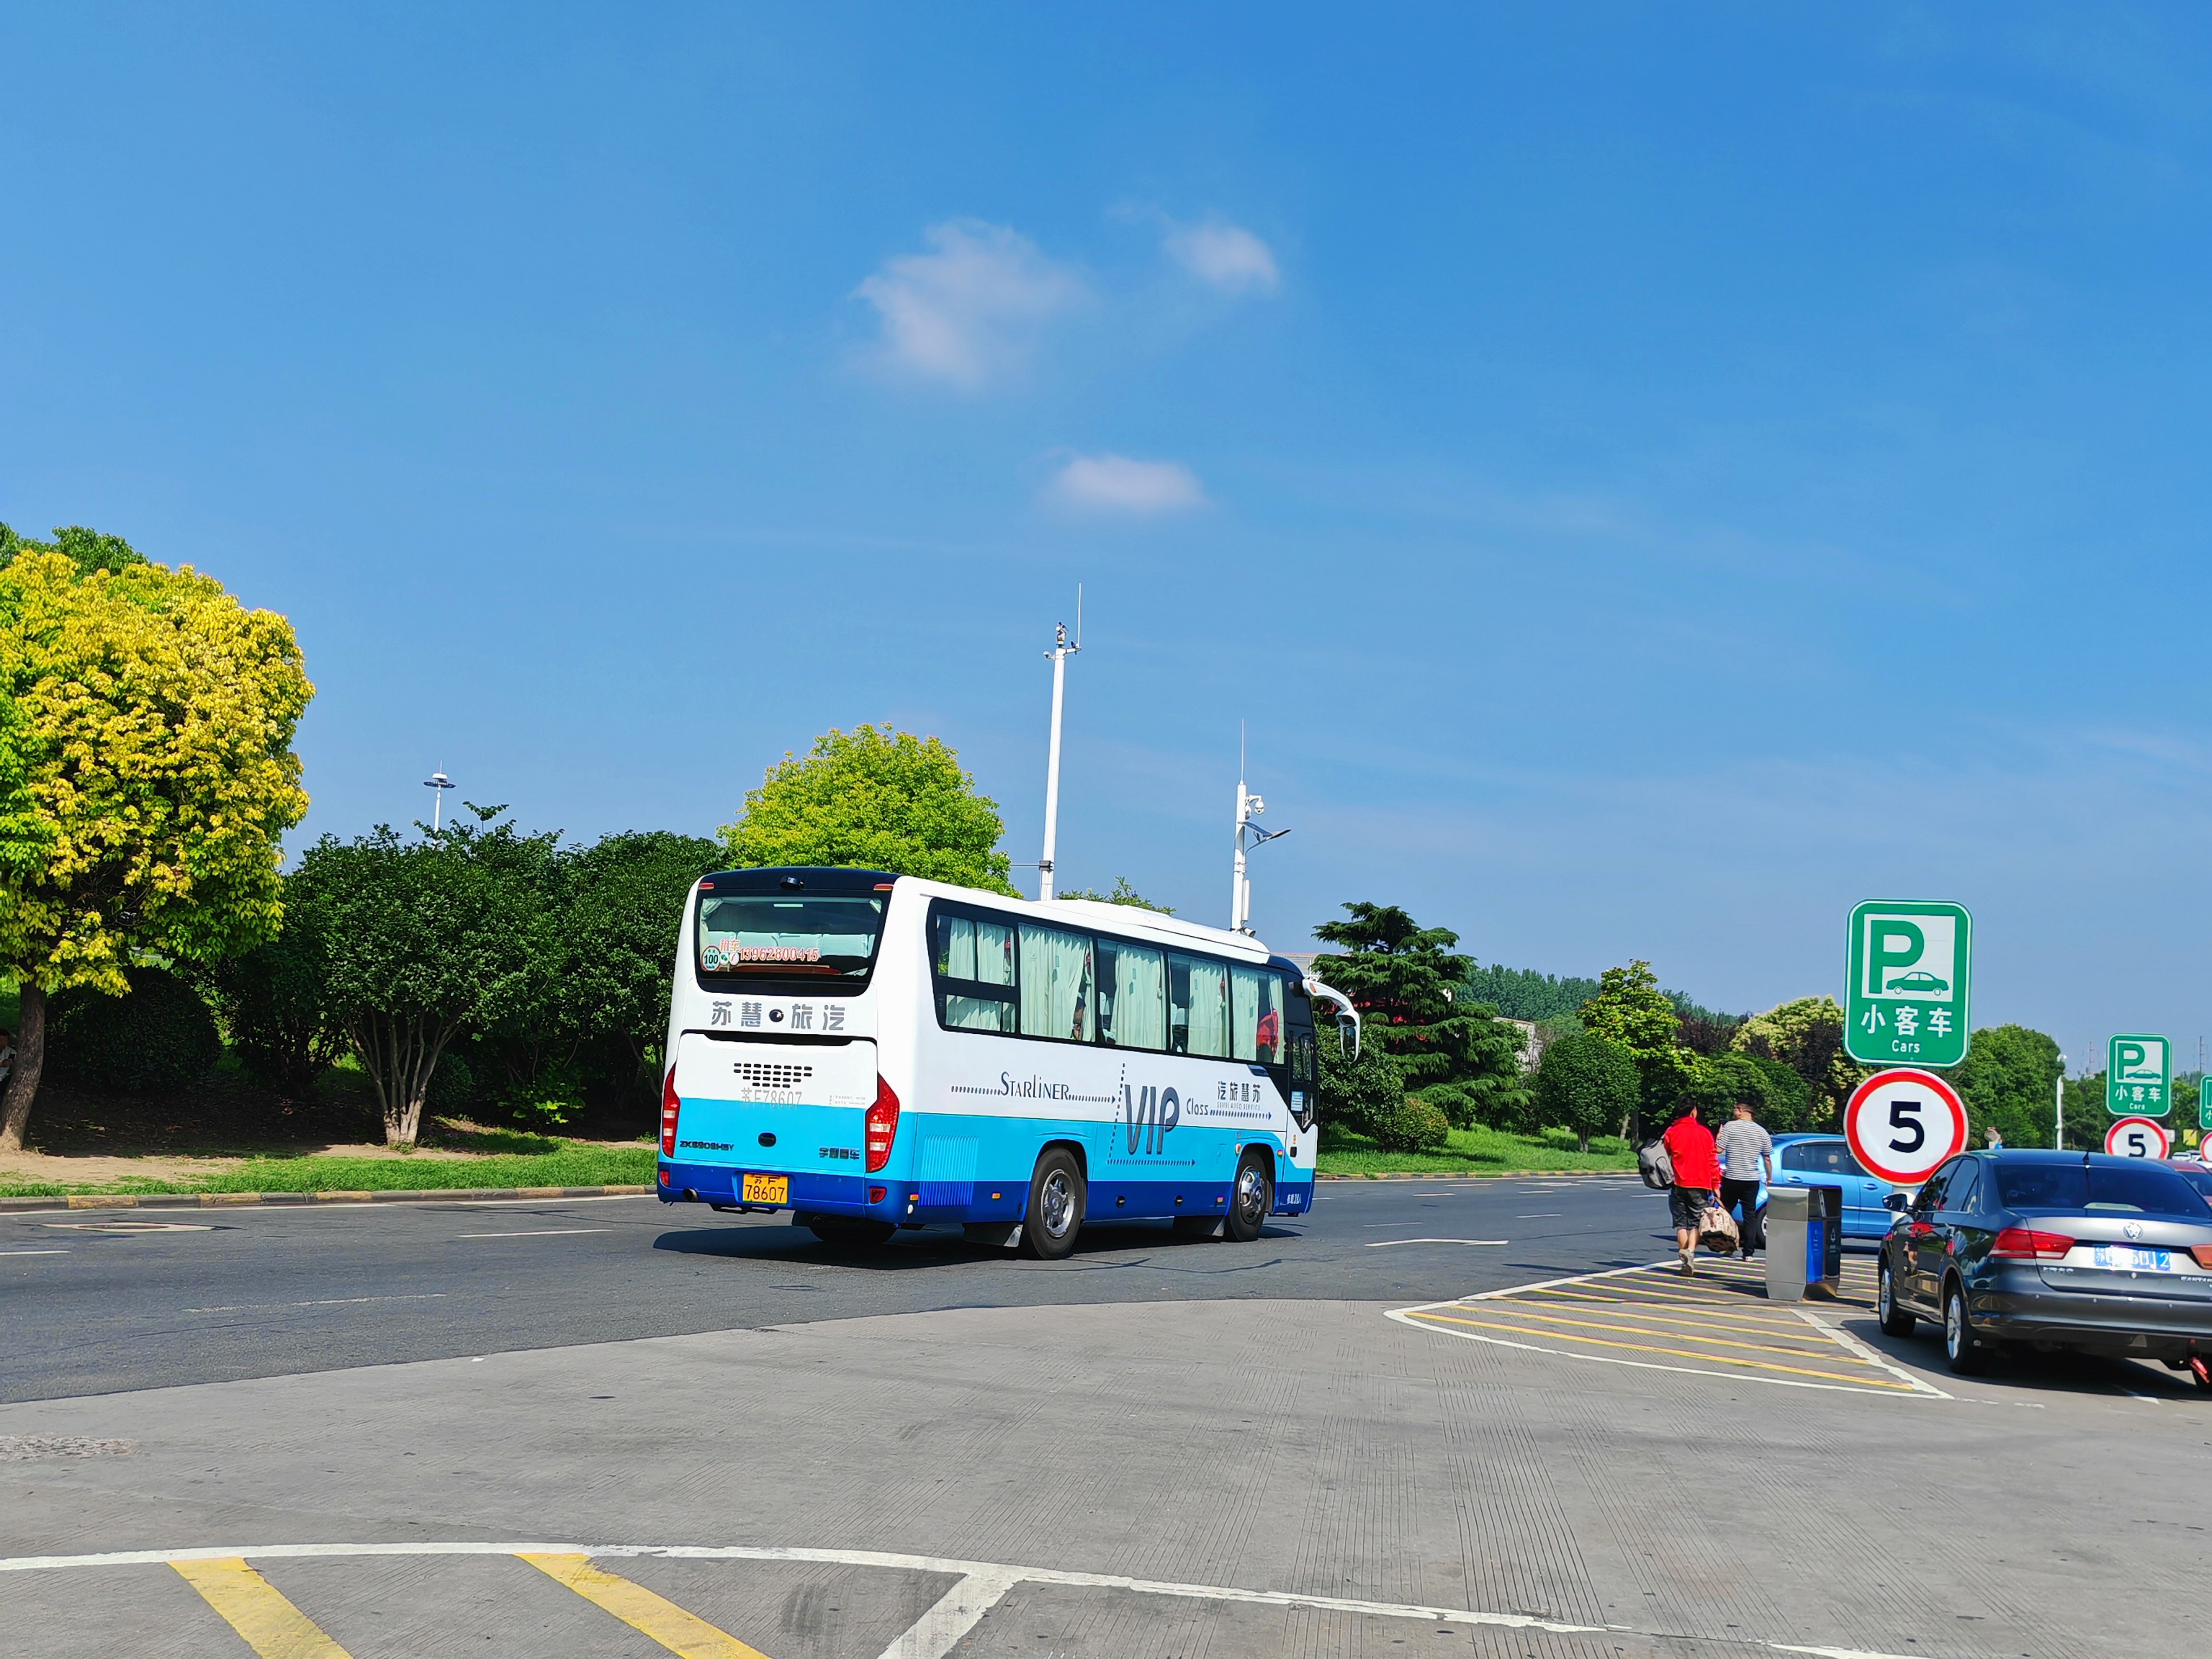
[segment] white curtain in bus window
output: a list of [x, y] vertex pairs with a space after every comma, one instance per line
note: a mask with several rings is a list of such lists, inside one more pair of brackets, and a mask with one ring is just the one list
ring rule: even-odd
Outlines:
[[1162, 951], [1119, 944], [1102, 939], [1099, 944], [1100, 1005], [1098, 1020], [1100, 1042], [1117, 1046], [1158, 1050], [1166, 1048], [1165, 991], [1167, 973]]
[[1276, 972], [1266, 972], [1260, 975], [1260, 1009], [1255, 1034], [1256, 1058], [1262, 1063], [1275, 1065], [1286, 1064], [1286, 981]]
[[1258, 1031], [1262, 997], [1262, 981], [1273, 976], [1242, 965], [1231, 968], [1231, 1058], [1249, 1062], [1258, 1058]]
[[1177, 956], [1170, 956], [1171, 1051], [1206, 1056], [1226, 1057], [1228, 1051], [1228, 975], [1227, 965]]
[[941, 915], [937, 921], [937, 972], [944, 982], [942, 1020], [948, 1028], [1012, 1032], [1015, 1029], [1013, 930], [1011, 926]]
[[1020, 992], [1022, 1034], [1087, 1042], [1095, 1036], [1095, 1001], [1092, 985], [1092, 942], [1090, 936], [1023, 924], [1019, 929], [1021, 963]]

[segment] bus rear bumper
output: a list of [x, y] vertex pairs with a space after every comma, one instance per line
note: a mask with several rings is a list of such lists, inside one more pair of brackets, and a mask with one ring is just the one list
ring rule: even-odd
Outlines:
[[[663, 1158], [657, 1167], [656, 1195], [664, 1203], [700, 1202], [759, 1211], [799, 1210], [818, 1213], [894, 1219], [904, 1207], [907, 1195], [880, 1174], [872, 1176], [809, 1172], [750, 1171], [733, 1166], [674, 1161]], [[742, 1178], [746, 1173], [766, 1174], [787, 1182], [783, 1202], [748, 1201], [742, 1197]]]

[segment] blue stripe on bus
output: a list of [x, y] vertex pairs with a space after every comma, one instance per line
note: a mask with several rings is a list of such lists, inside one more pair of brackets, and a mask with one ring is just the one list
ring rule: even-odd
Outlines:
[[[659, 1196], [675, 1202], [687, 1188], [713, 1202], [737, 1202], [738, 1176], [745, 1172], [790, 1176], [789, 1208], [921, 1221], [1020, 1220], [1038, 1152], [1048, 1142], [1072, 1142], [1084, 1150], [1088, 1183], [1087, 1219], [1224, 1213], [1240, 1146], [1269, 1147], [1278, 1164], [1274, 1214], [1302, 1214], [1312, 1203], [1311, 1176], [1288, 1165], [1273, 1135], [1193, 1123], [1179, 1125], [1164, 1137], [1139, 1127], [1133, 1153], [1127, 1125], [1096, 1121], [904, 1112], [889, 1168], [874, 1175], [830, 1173], [823, 1155], [845, 1139], [859, 1141], [862, 1109], [775, 1105], [702, 1099], [684, 1101], [679, 1117], [678, 1159], [663, 1158]], [[884, 1200], [870, 1206], [866, 1189], [872, 1184], [886, 1188]], [[772, 1149], [757, 1145], [763, 1131], [776, 1137]], [[700, 1150], [725, 1154], [708, 1163], [696, 1156]]]

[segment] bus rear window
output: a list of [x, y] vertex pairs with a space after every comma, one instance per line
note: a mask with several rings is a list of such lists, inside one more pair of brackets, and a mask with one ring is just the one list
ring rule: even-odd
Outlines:
[[744, 978], [866, 978], [879, 942], [884, 903], [884, 895], [701, 894], [697, 934], [698, 967], [705, 974]]

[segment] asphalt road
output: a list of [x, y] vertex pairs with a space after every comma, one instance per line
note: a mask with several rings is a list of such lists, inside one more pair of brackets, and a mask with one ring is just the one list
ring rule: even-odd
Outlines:
[[648, 1198], [465, 1204], [34, 1212], [0, 1217], [0, 1401], [44, 1399], [591, 1343], [951, 1309], [1259, 1298], [1413, 1302], [1652, 1260], [1671, 1249], [1662, 1200], [1628, 1176], [1322, 1183], [1310, 1216], [1275, 1221], [1255, 1244], [1173, 1240], [1164, 1223], [1088, 1228], [1074, 1256], [1049, 1265], [968, 1244], [953, 1228], [902, 1233], [879, 1251], [831, 1248], [781, 1217], [730, 1216]]

